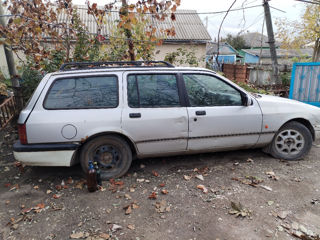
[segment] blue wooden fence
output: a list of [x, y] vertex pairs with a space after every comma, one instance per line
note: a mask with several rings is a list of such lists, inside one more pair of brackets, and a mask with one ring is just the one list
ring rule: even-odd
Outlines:
[[292, 71], [291, 83], [290, 88], [289, 98], [297, 100], [302, 102], [320, 107], [320, 62], [314, 62], [310, 63], [294, 63]]

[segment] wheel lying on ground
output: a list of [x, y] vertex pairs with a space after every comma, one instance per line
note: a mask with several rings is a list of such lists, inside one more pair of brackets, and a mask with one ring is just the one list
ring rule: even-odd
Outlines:
[[271, 144], [270, 149], [270, 153], [273, 157], [288, 160], [299, 160], [309, 152], [311, 148], [313, 139], [311, 134], [308, 128], [302, 124], [298, 122], [293, 121], [286, 124], [282, 127], [280, 129], [276, 134]]
[[99, 168], [101, 172], [101, 176], [102, 180], [107, 180], [111, 178], [117, 178], [123, 176], [127, 172], [130, 167], [132, 160], [132, 153], [130, 148], [127, 142], [120, 137], [111, 135], [109, 136], [103, 136], [97, 137], [91, 140], [84, 145], [81, 150], [80, 157], [80, 162], [83, 170], [86, 174], [88, 171], [88, 164], [89, 160], [93, 161], [98, 163]]

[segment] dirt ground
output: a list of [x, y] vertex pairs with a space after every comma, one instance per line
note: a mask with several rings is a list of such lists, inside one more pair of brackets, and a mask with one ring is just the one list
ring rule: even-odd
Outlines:
[[131, 239], [135, 240], [194, 239], [208, 240], [223, 239], [319, 239], [320, 227], [320, 146], [314, 145], [309, 155], [302, 161], [288, 162], [273, 158], [257, 150], [249, 150], [154, 159], [136, 160], [125, 177], [109, 182], [103, 182], [103, 188], [99, 191], [89, 194], [84, 183], [80, 166], [68, 168], [52, 167], [23, 167], [16, 163], [12, 155], [10, 145], [14, 137], [13, 131], [1, 141], [0, 180], [0, 239]]

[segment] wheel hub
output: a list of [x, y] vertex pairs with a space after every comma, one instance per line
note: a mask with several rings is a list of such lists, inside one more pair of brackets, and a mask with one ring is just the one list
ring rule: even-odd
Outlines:
[[303, 136], [299, 131], [291, 129], [287, 129], [279, 133], [276, 138], [275, 145], [276, 148], [281, 154], [286, 155], [296, 155], [300, 153], [303, 149], [305, 144], [305, 140]]
[[101, 169], [111, 169], [115, 168], [119, 165], [120, 161], [120, 158], [118, 150], [112, 146], [108, 145], [103, 145], [98, 147], [97, 147], [93, 153], [93, 157], [94, 161], [96, 161]]

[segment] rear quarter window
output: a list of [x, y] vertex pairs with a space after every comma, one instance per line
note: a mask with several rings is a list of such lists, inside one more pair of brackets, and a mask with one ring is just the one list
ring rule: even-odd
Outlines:
[[118, 106], [118, 81], [117, 76], [111, 75], [113, 76], [105, 76], [83, 77], [72, 78], [58, 79], [53, 82], [47, 94], [43, 104], [44, 108], [49, 109], [75, 109], [98, 108], [114, 108]]

